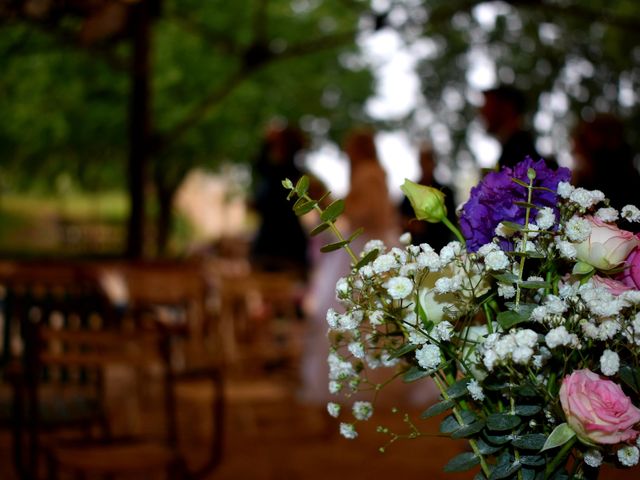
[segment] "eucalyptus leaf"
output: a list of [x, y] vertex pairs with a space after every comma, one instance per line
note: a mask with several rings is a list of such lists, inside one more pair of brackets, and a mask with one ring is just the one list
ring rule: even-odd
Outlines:
[[487, 440], [490, 444], [499, 445], [503, 445], [509, 443], [512, 439], [512, 434], [489, 434], [486, 429], [483, 434]]
[[507, 330], [516, 325], [530, 320], [530, 315], [528, 314], [516, 312], [511, 310], [499, 312], [496, 318], [499, 325], [505, 330]]
[[427, 376], [431, 373], [415, 366], [412, 366], [408, 371], [404, 373], [402, 380], [406, 383], [410, 383], [418, 380]]
[[484, 439], [480, 438], [476, 440], [476, 444], [480, 454], [485, 455], [492, 455], [499, 451], [504, 447], [500, 445], [494, 445], [487, 443]]
[[453, 414], [451, 414], [444, 418], [441, 422], [439, 428], [440, 433], [446, 434], [450, 434], [455, 431], [462, 427]]
[[637, 393], [640, 393], [640, 368], [636, 367], [632, 367], [628, 365], [625, 365], [620, 368], [619, 373], [620, 377], [624, 383], [632, 389]]
[[423, 412], [420, 416], [420, 418], [425, 419], [433, 417], [445, 412], [446, 412], [455, 406], [455, 402], [451, 400], [443, 400], [433, 405]]
[[303, 175], [298, 181], [295, 187], [296, 192], [298, 196], [303, 197], [307, 192], [310, 184], [309, 177], [305, 175]]
[[302, 216], [308, 213], [314, 209], [317, 205], [317, 202], [313, 201], [309, 201], [304, 203], [303, 203], [294, 208], [294, 211], [297, 216]]
[[451, 438], [458, 439], [470, 437], [476, 434], [482, 430], [485, 426], [485, 421], [481, 420], [476, 421], [476, 422], [466, 425], [451, 433]]
[[324, 253], [332, 252], [333, 251], [338, 250], [343, 247], [349, 244], [349, 240], [345, 240], [343, 241], [337, 242], [325, 245], [320, 248], [320, 251]]
[[508, 221], [502, 221], [501, 223], [506, 229], [516, 231], [522, 231], [524, 228], [524, 226], [520, 224], [514, 222]]
[[504, 283], [514, 283], [518, 281], [518, 277], [515, 274], [511, 273], [496, 273], [491, 275], [497, 280]]
[[516, 405], [514, 410], [517, 415], [524, 416], [532, 416], [536, 414], [542, 410], [542, 407], [539, 405]]
[[522, 480], [536, 480], [536, 476], [539, 475], [538, 478], [541, 480], [543, 479], [543, 474], [541, 471], [539, 472], [531, 468], [522, 467], [521, 472], [522, 476]]
[[522, 464], [519, 462], [512, 462], [505, 465], [498, 465], [491, 473], [489, 480], [496, 480], [508, 478], [514, 474], [521, 468]]
[[329, 228], [331, 226], [327, 223], [322, 223], [320, 224], [310, 231], [309, 235], [311, 236], [315, 236]]
[[518, 178], [512, 177], [511, 180], [515, 183], [528, 189], [529, 188], [530, 188], [529, 184], [526, 183]]
[[513, 203], [520, 207], [532, 209], [539, 209], [540, 207], [534, 204], [525, 202], [517, 201]]
[[546, 440], [541, 452], [562, 446], [574, 437], [575, 433], [567, 423], [562, 423], [555, 428]]
[[377, 258], [379, 252], [378, 249], [374, 249], [369, 252], [362, 258], [361, 258], [355, 266], [356, 269], [359, 269], [366, 265], [370, 263]]
[[321, 220], [325, 222], [331, 222], [337, 219], [344, 210], [344, 200], [340, 199], [330, 204], [321, 214]]
[[358, 237], [364, 232], [364, 228], [362, 227], [359, 228], [349, 236], [348, 241], [351, 242]]
[[494, 431], [500, 431], [511, 430], [521, 424], [521, 420], [518, 416], [508, 413], [495, 413], [487, 416], [487, 428]]
[[469, 394], [467, 387], [469, 380], [468, 378], [464, 378], [459, 380], [450, 386], [446, 391], [448, 397], [453, 399], [462, 397]]
[[521, 281], [523, 282], [519, 282], [520, 288], [535, 289], [542, 289], [551, 288], [551, 284], [547, 282], [541, 281]]
[[534, 450], [538, 451], [543, 448], [547, 438], [544, 434], [536, 433], [534, 434], [528, 434], [519, 436], [514, 440], [512, 441], [512, 445], [517, 448], [524, 450]]
[[403, 346], [396, 350], [391, 353], [390, 358], [393, 359], [401, 357], [417, 349], [418, 346], [414, 344], [410, 343], [407, 343], [403, 345]]
[[520, 457], [520, 462], [524, 465], [530, 466], [534, 466], [534, 467], [543, 465], [547, 462], [546, 461], [545, 457], [541, 455], [524, 455]]
[[480, 459], [473, 453], [469, 452], [465, 452], [458, 455], [449, 461], [445, 466], [443, 470], [446, 472], [456, 472], [465, 471], [470, 469], [474, 467], [480, 463]]

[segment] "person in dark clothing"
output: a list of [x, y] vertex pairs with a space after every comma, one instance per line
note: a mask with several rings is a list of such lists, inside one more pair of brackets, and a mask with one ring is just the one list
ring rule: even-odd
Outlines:
[[[497, 167], [507, 166], [512, 167], [529, 156], [535, 160], [541, 158], [535, 146], [534, 138], [530, 131], [525, 128], [526, 98], [521, 91], [511, 86], [500, 86], [483, 92], [484, 96], [484, 103], [479, 112], [485, 125], [486, 131], [500, 142], [502, 148]], [[546, 159], [547, 163], [554, 163], [553, 160]]]
[[[455, 239], [451, 231], [442, 223], [430, 223], [416, 220], [414, 211], [408, 198], [404, 197], [400, 205], [400, 211], [402, 218], [402, 225], [403, 231], [411, 234], [413, 245], [419, 245], [423, 243], [427, 243], [436, 250], [440, 249], [448, 243]], [[432, 148], [428, 145], [423, 145], [420, 150], [419, 158], [421, 169], [421, 177], [417, 183], [439, 189], [445, 194], [445, 206], [447, 210], [447, 215], [449, 219], [453, 224], [457, 223], [455, 212], [455, 204], [453, 191], [448, 187], [441, 184], [434, 178], [434, 172], [436, 164]]]
[[287, 200], [286, 192], [282, 185], [282, 180], [288, 178], [295, 184], [303, 173], [295, 163], [296, 156], [304, 149], [305, 139], [300, 130], [292, 126], [271, 126], [268, 131], [254, 169], [254, 181], [253, 206], [259, 215], [261, 222], [251, 247], [251, 256], [254, 266], [260, 269], [271, 271], [294, 270], [304, 273], [308, 266], [307, 247], [308, 239], [305, 231], [298, 218], [293, 211], [291, 202]]
[[[612, 207], [619, 209], [629, 204], [636, 205], [640, 204], [640, 174], [633, 164], [633, 152], [625, 137], [623, 124], [619, 119], [610, 114], [599, 114], [592, 120], [579, 122], [572, 135], [575, 164], [573, 175], [573, 183], [577, 186], [592, 190], [596, 189], [602, 191], [610, 201]], [[625, 228], [637, 230], [638, 226], [625, 223]]]

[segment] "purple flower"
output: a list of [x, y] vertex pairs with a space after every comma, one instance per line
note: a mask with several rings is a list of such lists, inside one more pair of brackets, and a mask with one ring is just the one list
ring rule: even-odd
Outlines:
[[536, 172], [534, 186], [548, 188], [554, 192], [534, 189], [531, 203], [541, 207], [550, 207], [557, 211], [556, 203], [557, 197], [556, 191], [558, 183], [562, 181], [570, 181], [570, 170], [566, 168], [560, 168], [556, 171], [549, 168], [543, 160], [533, 161], [530, 157], [526, 158], [512, 168], [506, 167], [500, 171], [488, 173], [479, 184], [472, 188], [469, 200], [463, 205], [460, 221], [461, 230], [467, 242], [467, 249], [471, 252], [475, 252], [483, 245], [490, 242], [495, 235], [495, 230], [501, 221], [509, 221], [523, 225], [525, 218], [525, 207], [516, 206], [515, 202], [527, 202], [527, 189], [511, 180], [514, 177], [528, 184], [527, 170], [532, 167]]

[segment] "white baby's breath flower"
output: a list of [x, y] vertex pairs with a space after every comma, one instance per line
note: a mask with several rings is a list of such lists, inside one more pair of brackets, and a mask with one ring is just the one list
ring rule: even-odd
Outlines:
[[362, 258], [369, 253], [374, 250], [378, 250], [379, 253], [383, 253], [386, 249], [384, 242], [378, 239], [371, 239], [365, 244], [361, 253]]
[[622, 208], [621, 216], [628, 221], [633, 222], [640, 222], [640, 209], [633, 205], [627, 205]]
[[411, 233], [407, 232], [404, 232], [399, 238], [399, 242], [404, 245], [408, 245], [411, 243], [412, 239]]
[[557, 192], [560, 197], [566, 199], [570, 197], [575, 188], [575, 187], [568, 182], [559, 182], [557, 189]]
[[361, 342], [351, 342], [348, 346], [349, 351], [355, 358], [362, 359], [365, 357], [365, 353], [364, 346]]
[[408, 341], [412, 344], [417, 345], [421, 345], [425, 344], [429, 342], [429, 338], [423, 333], [419, 330], [414, 328], [409, 327]]
[[555, 221], [555, 214], [551, 208], [547, 207], [542, 207], [538, 212], [536, 216], [536, 222], [539, 228], [543, 230], [548, 230], [554, 225]]
[[536, 238], [539, 234], [540, 228], [537, 224], [533, 223], [529, 223], [528, 227], [527, 228], [529, 238]]
[[432, 333], [439, 340], [443, 342], [450, 341], [454, 328], [452, 324], [448, 321], [443, 321], [436, 325]]
[[512, 356], [513, 362], [517, 364], [524, 365], [528, 364], [532, 357], [534, 353], [533, 349], [529, 347], [523, 346], [519, 346], [513, 350]]
[[487, 255], [492, 252], [500, 249], [498, 245], [494, 243], [488, 243], [483, 245], [478, 249], [477, 254], [483, 257]]
[[481, 402], [484, 400], [485, 396], [481, 386], [476, 379], [472, 379], [467, 385], [467, 389], [474, 400]]
[[333, 380], [329, 382], [328, 387], [329, 391], [331, 394], [335, 394], [339, 393], [342, 389], [342, 385], [341, 383], [334, 380]]
[[345, 423], [341, 423], [340, 426], [340, 432], [342, 436], [348, 439], [355, 439], [358, 435], [353, 424]]
[[390, 296], [394, 299], [398, 300], [403, 299], [410, 295], [413, 290], [413, 282], [409, 279], [405, 277], [394, 277], [387, 281], [386, 286], [388, 292]]
[[452, 278], [447, 277], [443, 277], [436, 280], [435, 285], [435, 291], [440, 294], [445, 294], [451, 292], [456, 288], [454, 286], [455, 284]]
[[514, 297], [516, 293], [516, 288], [512, 285], [503, 283], [499, 283], [498, 286], [498, 295], [506, 299], [509, 299]]
[[494, 231], [495, 235], [499, 237], [508, 238], [512, 236], [516, 231], [512, 229], [507, 228], [503, 223], [499, 223], [497, 227], [496, 227]]
[[583, 459], [585, 463], [589, 466], [593, 468], [597, 468], [601, 466], [603, 459], [603, 455], [599, 450], [595, 449], [590, 449], [585, 452]]
[[530, 329], [521, 329], [515, 332], [515, 338], [516, 344], [520, 347], [527, 347], [532, 348], [537, 345], [538, 339], [538, 334], [534, 331]]
[[498, 357], [494, 350], [490, 349], [489, 349], [484, 352], [483, 357], [483, 363], [485, 367], [488, 371], [492, 371], [494, 367], [498, 360]]
[[460, 242], [452, 241], [443, 247], [440, 252], [440, 259], [443, 265], [446, 265], [452, 261], [455, 257], [461, 253], [462, 249]]
[[339, 316], [340, 316], [333, 308], [329, 308], [326, 315], [326, 319], [330, 329], [337, 329], [339, 325]]
[[418, 267], [416, 263], [411, 262], [404, 265], [400, 268], [399, 273], [401, 276], [406, 277], [413, 276], [416, 272]]
[[350, 292], [351, 288], [350, 287], [347, 279], [345, 278], [341, 278], [337, 281], [336, 286], [336, 292], [337, 298], [344, 298], [348, 296]]
[[547, 345], [551, 350], [560, 346], [564, 346], [577, 345], [577, 335], [569, 333], [564, 325], [551, 329], [545, 337], [545, 341]]
[[510, 356], [516, 348], [516, 343], [514, 335], [506, 335], [496, 342], [494, 350], [497, 355], [499, 359], [503, 360]]
[[384, 254], [377, 257], [373, 262], [372, 266], [375, 273], [379, 274], [387, 272], [395, 268], [400, 267], [394, 255], [390, 254]]
[[609, 207], [604, 207], [597, 210], [595, 217], [604, 222], [615, 222], [618, 218], [618, 212], [615, 208]]
[[376, 310], [369, 313], [369, 321], [372, 326], [377, 326], [382, 324], [384, 319], [384, 312], [380, 310]]
[[362, 266], [359, 270], [361, 276], [366, 279], [371, 277], [374, 275], [374, 271], [372, 266], [371, 264], [367, 264], [367, 265]]
[[330, 416], [336, 418], [338, 417], [340, 413], [341, 407], [340, 405], [334, 402], [329, 402], [327, 405], [327, 410]]
[[611, 376], [615, 375], [618, 371], [620, 366], [620, 362], [618, 354], [612, 351], [607, 349], [605, 350], [600, 358], [600, 367], [603, 374], [607, 376]]
[[438, 271], [441, 267], [441, 263], [439, 255], [433, 251], [428, 252], [424, 252], [418, 255], [417, 260], [418, 265], [422, 268], [426, 268], [432, 271]]
[[541, 323], [543, 322], [545, 318], [549, 313], [545, 305], [541, 305], [534, 308], [530, 316], [531, 319], [537, 322]]
[[418, 363], [423, 369], [430, 371], [436, 369], [439, 365], [441, 361], [441, 354], [440, 350], [436, 345], [430, 344], [425, 344], [420, 348], [415, 351], [415, 356]]
[[566, 232], [569, 239], [574, 242], [582, 242], [586, 240], [589, 236], [591, 232], [591, 226], [588, 220], [580, 217], [574, 216], [567, 222], [566, 227]]
[[559, 252], [561, 257], [570, 260], [575, 260], [577, 253], [577, 251], [574, 245], [570, 242], [558, 239], [556, 239], [556, 246]]
[[594, 205], [597, 197], [592, 194], [592, 192], [583, 188], [577, 188], [570, 194], [570, 200], [578, 205], [583, 209], [587, 209]]
[[373, 408], [371, 403], [367, 401], [356, 401], [353, 405], [352, 410], [354, 417], [358, 420], [363, 421], [368, 420], [372, 416], [373, 412]]
[[603, 341], [609, 340], [613, 338], [620, 330], [620, 325], [617, 321], [611, 320], [607, 320], [602, 322], [598, 328], [599, 333], [598, 334], [598, 338]]
[[499, 250], [495, 250], [487, 254], [485, 258], [485, 264], [489, 270], [506, 270], [510, 263], [508, 257], [503, 251]]
[[627, 467], [631, 467], [637, 465], [640, 458], [640, 452], [638, 448], [634, 446], [625, 446], [617, 451], [617, 457], [621, 464]]

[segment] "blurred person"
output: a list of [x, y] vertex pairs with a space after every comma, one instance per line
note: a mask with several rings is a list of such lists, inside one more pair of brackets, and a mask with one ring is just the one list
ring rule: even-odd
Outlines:
[[[611, 202], [611, 206], [619, 210], [627, 204], [637, 205], [640, 201], [640, 175], [634, 164], [634, 153], [625, 138], [624, 127], [621, 121], [613, 115], [603, 113], [595, 116], [594, 120], [582, 121], [574, 129], [572, 137], [574, 160], [573, 183], [577, 186], [592, 190], [601, 190]], [[632, 225], [626, 224], [625, 228], [629, 227], [636, 230]]]
[[[451, 241], [455, 239], [451, 231], [442, 223], [430, 223], [416, 220], [414, 211], [408, 198], [405, 196], [400, 205], [400, 211], [402, 222], [403, 231], [411, 233], [413, 245], [419, 245], [423, 243], [427, 243], [435, 249], [438, 250]], [[445, 195], [445, 206], [447, 210], [448, 219], [454, 224], [458, 223], [455, 213], [454, 193], [450, 188], [439, 183], [434, 176], [434, 171], [437, 164], [432, 147], [428, 144], [423, 144], [420, 149], [419, 156], [419, 161], [421, 169], [421, 176], [417, 183], [426, 186], [430, 186], [442, 191]]]
[[[534, 138], [530, 130], [525, 127], [525, 119], [527, 111], [526, 96], [514, 86], [502, 85], [483, 92], [484, 103], [479, 112], [487, 132], [501, 143], [501, 152], [498, 162], [498, 169], [505, 166], [512, 167], [528, 156], [535, 160], [541, 158], [535, 146]], [[547, 161], [548, 164], [553, 164], [553, 161]]]
[[251, 261], [257, 268], [269, 271], [291, 270], [304, 275], [309, 265], [307, 249], [308, 238], [303, 226], [293, 211], [291, 203], [287, 199], [286, 191], [282, 186], [282, 179], [289, 178], [295, 184], [304, 173], [296, 164], [296, 159], [305, 146], [305, 136], [296, 126], [272, 124], [268, 129], [260, 152], [254, 167], [254, 176], [253, 207], [260, 217], [260, 224], [251, 246]]
[[[350, 161], [350, 188], [345, 200], [345, 210], [339, 221], [339, 226], [345, 237], [361, 226], [365, 231], [350, 246], [358, 255], [366, 242], [373, 239], [383, 240], [388, 247], [397, 246], [400, 233], [400, 221], [397, 209], [389, 196], [386, 181], [386, 173], [379, 162], [374, 140], [374, 133], [371, 129], [358, 128], [348, 134], [344, 143], [344, 149]], [[338, 396], [330, 394], [328, 390], [328, 369], [327, 360], [329, 349], [326, 318], [327, 310], [332, 307], [337, 311], [343, 311], [336, 297], [336, 282], [350, 273], [350, 259], [344, 250], [322, 255], [319, 261], [314, 266], [306, 306], [308, 324], [302, 363], [302, 381], [301, 400], [309, 405], [321, 407], [323, 417], [327, 417], [325, 409], [327, 401], [341, 401]], [[415, 389], [397, 382], [395, 386], [386, 387], [382, 397], [393, 398], [393, 402], [398, 405], [419, 402], [422, 406], [435, 398], [430, 386]], [[382, 369], [370, 372], [369, 378], [381, 383], [393, 376], [390, 370]], [[321, 239], [322, 243], [329, 243], [337, 240], [327, 236]], [[398, 388], [405, 390], [398, 394]]]

